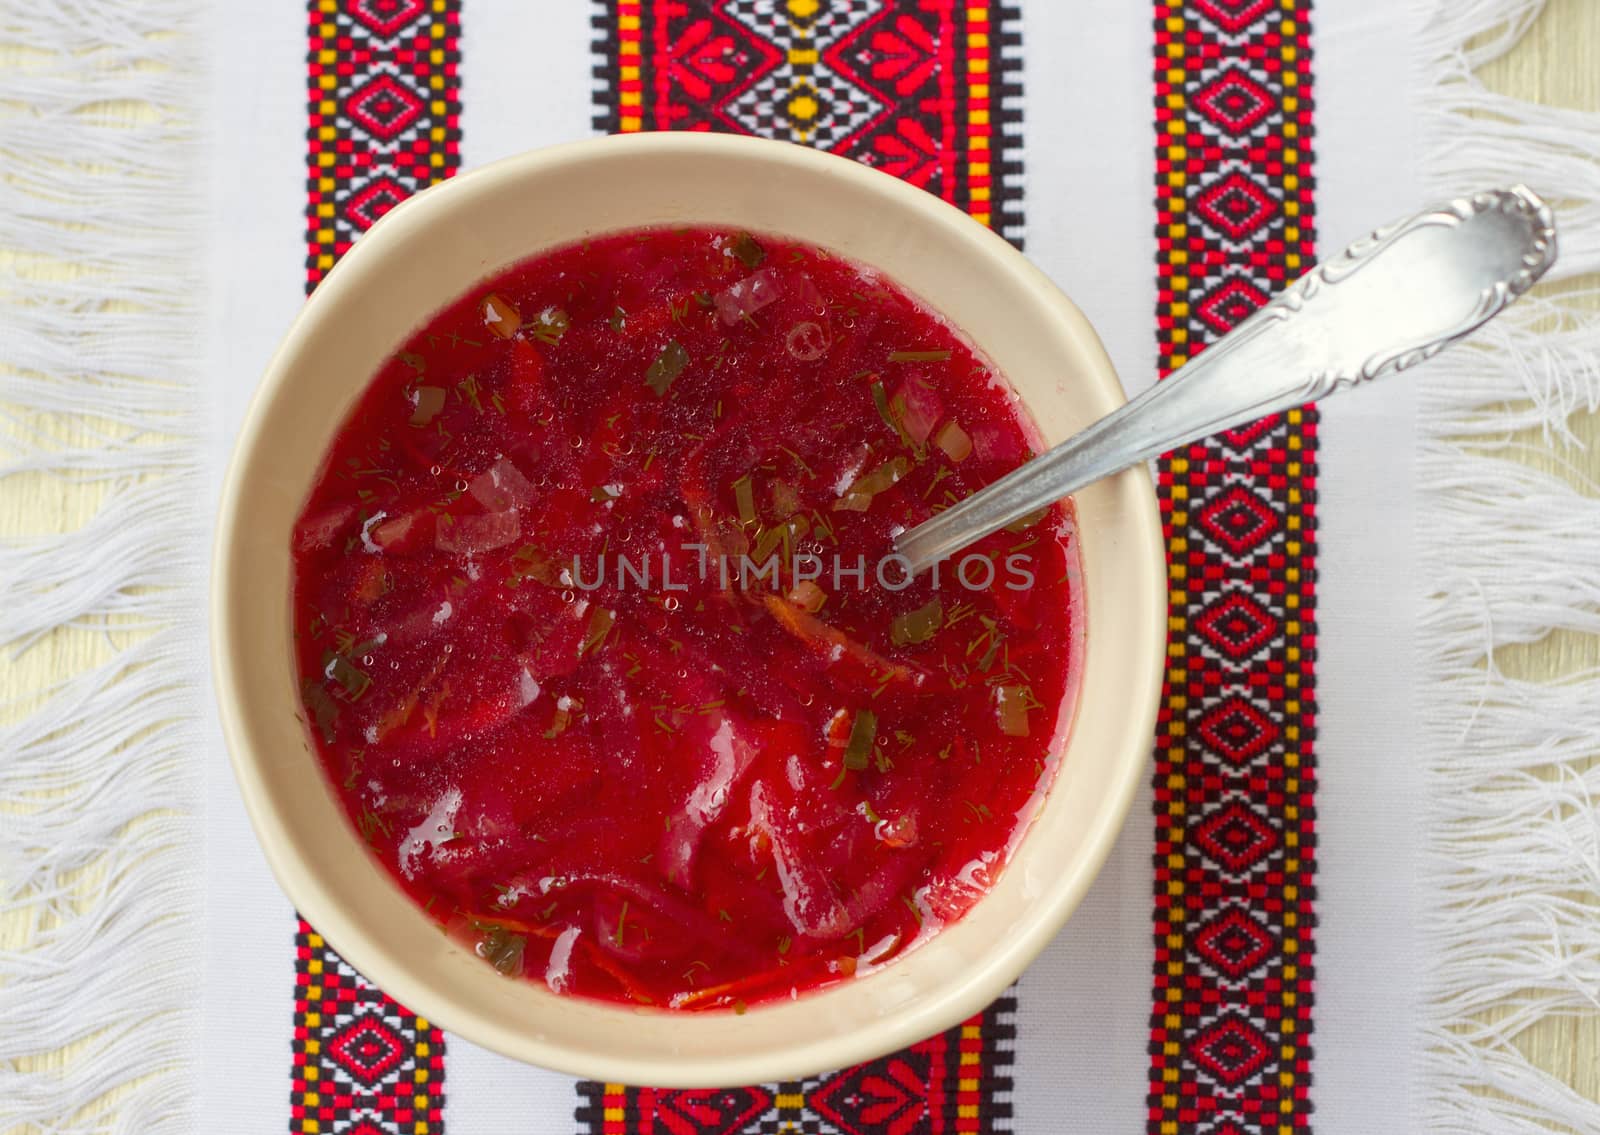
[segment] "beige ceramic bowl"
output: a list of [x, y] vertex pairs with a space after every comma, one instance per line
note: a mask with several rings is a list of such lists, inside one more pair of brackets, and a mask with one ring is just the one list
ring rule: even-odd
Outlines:
[[306, 304], [271, 363], [242, 429], [223, 493], [214, 564], [213, 646], [222, 723], [248, 812], [276, 877], [300, 911], [350, 963], [412, 1009], [475, 1042], [519, 1059], [589, 1078], [662, 1086], [718, 1086], [791, 1079], [881, 1055], [952, 1026], [1001, 994], [1055, 934], [1085, 893], [1124, 820], [1151, 741], [1165, 633], [1165, 559], [1151, 483], [1143, 470], [1125, 473], [1078, 494], [1087, 635], [1077, 710], [1054, 787], [999, 882], [965, 919], [879, 972], [790, 1002], [735, 1013], [673, 1014], [560, 998], [534, 983], [507, 980], [436, 929], [379, 867], [342, 815], [303, 734], [291, 658], [289, 535], [336, 425], [382, 360], [432, 313], [484, 277], [545, 248], [609, 230], [678, 222], [718, 223], [801, 238], [879, 267], [962, 327], [1010, 379], [1050, 443], [1066, 438], [1124, 401], [1112, 367], [1088, 322], [1050, 282], [1004, 241], [937, 198], [864, 166], [786, 144], [708, 135], [657, 134], [592, 140], [508, 159], [423, 193], [390, 213], [336, 267]]

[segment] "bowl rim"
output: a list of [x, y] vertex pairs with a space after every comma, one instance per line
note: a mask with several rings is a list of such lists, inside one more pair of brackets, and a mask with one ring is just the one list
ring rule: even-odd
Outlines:
[[[236, 592], [232, 577], [233, 545], [250, 458], [261, 446], [265, 411], [293, 371], [307, 329], [335, 296], [357, 287], [366, 264], [381, 257], [386, 233], [448, 215], [466, 196], [495, 184], [532, 178], [564, 164], [612, 157], [624, 146], [643, 156], [693, 154], [712, 161], [751, 157], [809, 166], [831, 178], [848, 178], [935, 226], [962, 226], [968, 238], [1034, 290], [1089, 350], [1092, 365], [1084, 380], [1107, 387], [1115, 403], [1125, 400], [1121, 385], [1090, 323], [1060, 289], [1009, 242], [950, 203], [885, 173], [844, 158], [785, 142], [723, 134], [666, 132], [598, 137], [522, 152], [429, 187], [389, 211], [326, 275], [287, 328], [256, 387], [233, 445], [219, 500], [211, 563], [209, 634], [217, 707], [226, 748], [254, 834], [275, 879], [299, 912], [358, 971], [413, 1011], [441, 1027], [508, 1057], [583, 1078], [666, 1087], [707, 1087], [795, 1079], [878, 1057], [926, 1038], [983, 1010], [1022, 974], [1077, 908], [1118, 837], [1148, 763], [1127, 754], [1116, 760], [1108, 791], [1064, 882], [1043, 898], [1054, 911], [991, 945], [962, 978], [852, 1033], [824, 1036], [774, 1054], [731, 1054], [714, 1059], [665, 1053], [644, 1058], [623, 1056], [596, 1046], [585, 1048], [505, 1027], [453, 999], [447, 990], [400, 961], [375, 932], [348, 915], [289, 831], [266, 786], [264, 760], [243, 719], [243, 688], [233, 654], [244, 646], [230, 638], [231, 610], [246, 598]], [[1149, 604], [1154, 632], [1140, 651], [1150, 659], [1139, 687], [1126, 692], [1131, 735], [1153, 739], [1164, 661], [1166, 622], [1165, 548], [1151, 476], [1142, 465], [1109, 479], [1131, 487], [1135, 514], [1127, 525], [1131, 557], [1162, 569], [1150, 572]], [[620, 1029], [645, 1009], [607, 1005]], [[674, 1015], [689, 1024], [694, 1015]]]

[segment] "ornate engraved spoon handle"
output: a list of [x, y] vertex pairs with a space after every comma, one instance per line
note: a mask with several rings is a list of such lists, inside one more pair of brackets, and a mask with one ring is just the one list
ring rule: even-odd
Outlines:
[[1065, 442], [896, 539], [897, 550], [917, 573], [978, 539], [1097, 480], [1192, 441], [1327, 396], [1338, 390], [1423, 361], [1477, 329], [1531, 287], [1556, 260], [1553, 213], [1532, 191], [1521, 185], [1454, 200], [1378, 230], [1306, 274], [1215, 344], [1147, 392]]

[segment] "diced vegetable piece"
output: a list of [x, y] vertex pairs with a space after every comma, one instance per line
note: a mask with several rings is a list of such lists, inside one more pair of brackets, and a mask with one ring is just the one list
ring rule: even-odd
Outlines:
[[437, 523], [435, 545], [441, 551], [469, 555], [490, 551], [515, 542], [521, 533], [520, 517], [514, 512], [499, 512], [465, 517], [439, 516]]
[[801, 499], [799, 491], [793, 485], [775, 480], [770, 487], [770, 492], [773, 514], [781, 518], [786, 518], [798, 512], [801, 507]]
[[1008, 735], [1021, 737], [1028, 736], [1030, 732], [1028, 710], [1033, 699], [1031, 690], [1028, 686], [1010, 685], [999, 685], [995, 689], [997, 719], [1002, 732]]
[[756, 564], [763, 564], [781, 545], [785, 551], [782, 559], [785, 564], [791, 561], [794, 542], [806, 534], [810, 528], [809, 519], [804, 516], [794, 516], [784, 523], [761, 529], [751, 556]]
[[418, 386], [412, 393], [414, 410], [409, 423], [414, 427], [427, 426], [443, 409], [446, 399], [446, 391], [443, 387], [429, 386]]
[[579, 656], [596, 653], [602, 648], [612, 629], [615, 622], [615, 612], [605, 608], [595, 607], [590, 615], [584, 639], [579, 648]]
[[874, 380], [870, 385], [871, 394], [876, 408], [882, 421], [892, 430], [907, 448], [914, 448], [914, 443], [906, 432], [891, 405], [885, 387], [881, 381]]
[[930, 640], [943, 624], [943, 605], [941, 599], [935, 598], [927, 604], [912, 611], [894, 616], [892, 627], [892, 637], [895, 645], [920, 644]]
[[476, 952], [506, 977], [516, 977], [522, 974], [526, 939], [523, 935], [514, 933], [501, 926], [491, 925], [482, 928]]
[[372, 686], [372, 679], [341, 654], [330, 654], [325, 663], [324, 673], [327, 678], [334, 682], [342, 689], [347, 700], [351, 702], [358, 702]]
[[335, 738], [335, 726], [339, 713], [338, 707], [321, 683], [308, 679], [302, 683], [302, 700], [311, 716], [311, 720], [326, 743], [332, 744]]
[[522, 323], [521, 317], [515, 306], [497, 294], [492, 293], [483, 300], [482, 311], [485, 324], [490, 332], [501, 339], [507, 339], [515, 335]]
[[764, 249], [750, 233], [741, 231], [733, 238], [730, 246], [733, 254], [746, 268], [757, 269], [765, 260], [767, 255]]
[[385, 520], [373, 528], [370, 535], [372, 542], [386, 553], [403, 554], [416, 551], [433, 543], [435, 518], [432, 512], [424, 508]]
[[570, 325], [570, 317], [564, 309], [557, 307], [547, 307], [527, 323], [529, 334], [536, 339], [548, 345], [558, 345]]
[[294, 547], [297, 552], [326, 548], [332, 546], [341, 531], [356, 517], [355, 505], [345, 505], [330, 509], [315, 516], [302, 520], [296, 528], [294, 536]]
[[781, 297], [783, 291], [774, 272], [770, 269], [764, 269], [742, 280], [738, 281], [716, 294], [713, 301], [719, 317], [724, 325], [731, 326], [758, 312]]
[[914, 379], [903, 384], [890, 401], [891, 409], [904, 432], [918, 447], [926, 442], [944, 412], [943, 405], [936, 392], [919, 380]]
[[897, 456], [857, 479], [833, 506], [834, 511], [866, 511], [871, 505], [875, 496], [896, 484], [911, 468], [911, 461], [906, 456]]
[[788, 594], [789, 601], [806, 612], [814, 614], [822, 609], [828, 598], [827, 593], [812, 580], [804, 580], [794, 586]]
[[373, 558], [366, 561], [360, 571], [356, 585], [352, 591], [352, 599], [359, 606], [368, 607], [388, 591], [390, 583], [388, 570], [380, 559]]
[[[915, 814], [907, 812], [891, 820], [885, 820], [877, 825], [875, 833], [877, 838], [888, 847], [898, 849], [915, 846], [917, 842], [917, 824]], [[910, 911], [920, 924], [922, 920], [921, 913], [914, 904], [908, 904]]]
[[833, 659], [848, 658], [884, 679], [914, 681], [924, 676], [924, 672], [912, 666], [890, 661], [860, 642], [802, 609], [786, 598], [769, 594], [762, 599], [763, 604], [783, 628], [800, 641]]
[[746, 524], [752, 523], [757, 519], [751, 475], [747, 474], [737, 479], [733, 484], [737, 511], [740, 522]]
[[911, 362], [945, 361], [951, 358], [953, 352], [947, 348], [940, 350], [898, 350], [891, 353], [888, 360], [896, 363]]
[[469, 493], [492, 512], [503, 512], [528, 505], [535, 495], [534, 487], [509, 459], [501, 456], [490, 469], [473, 479], [469, 484]]
[[687, 351], [678, 341], [674, 340], [668, 344], [651, 364], [647, 370], [645, 378], [646, 385], [659, 397], [664, 396], [691, 361]]
[[973, 441], [956, 421], [952, 420], [940, 428], [934, 439], [936, 445], [955, 463], [963, 462], [973, 451]]
[[1026, 456], [1012, 442], [1004, 431], [993, 425], [975, 425], [969, 430], [974, 450], [982, 460], [1016, 461]]
[[855, 714], [850, 734], [843, 756], [844, 768], [854, 771], [866, 770], [876, 739], [877, 717], [871, 710], [861, 709]]
[[786, 335], [785, 344], [787, 352], [796, 359], [805, 362], [815, 361], [823, 356], [827, 351], [831, 341], [830, 336], [818, 323], [811, 321], [803, 321], [793, 325]]
[[517, 564], [511, 583], [518, 584], [524, 579], [532, 579], [546, 586], [561, 586], [563, 582], [561, 576], [562, 566], [557, 560], [534, 545], [528, 544], [519, 548], [513, 557]]
[[546, 739], [553, 739], [566, 731], [570, 724], [573, 715], [570, 699], [563, 697], [557, 701], [550, 725], [543, 734]]

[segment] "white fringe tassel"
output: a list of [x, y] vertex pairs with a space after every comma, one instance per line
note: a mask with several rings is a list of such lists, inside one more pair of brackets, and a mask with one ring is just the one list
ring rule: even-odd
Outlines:
[[[1420, 1108], [1424, 1130], [1455, 1135], [1519, 1135], [1559, 1130], [1600, 1134], [1600, 1107], [1527, 1059], [1513, 1042], [1535, 1022], [1600, 1011], [1600, 672], [1544, 683], [1514, 680], [1496, 666], [1494, 651], [1509, 644], [1537, 642], [1559, 629], [1600, 635], [1600, 488], [1575, 461], [1562, 477], [1514, 461], [1519, 432], [1537, 429], [1548, 443], [1573, 445], [1568, 418], [1600, 408], [1600, 316], [1571, 291], [1523, 300], [1468, 346], [1442, 356], [1420, 373], [1419, 541], [1430, 594], [1419, 638], [1418, 676], [1430, 804], [1422, 892], [1428, 898], [1422, 937], [1430, 971], [1421, 997], [1425, 1042]], [[1543, 0], [1424, 0], [1431, 16], [1423, 44], [1424, 177], [1433, 197], [1524, 181], [1557, 204], [1561, 258], [1554, 275], [1567, 279], [1600, 267], [1600, 116], [1527, 103], [1490, 93], [1472, 70], [1509, 49], [1543, 10]]]
[[0, 951], [0, 1130], [161, 1135], [192, 1130], [193, 1007], [198, 984], [200, 717], [206, 686], [202, 602], [210, 493], [199, 468], [212, 429], [197, 368], [204, 184], [198, 161], [199, 56], [191, 39], [205, 12], [196, 0], [34, 0], [0, 6], [0, 184], [0, 248], [21, 256], [0, 261], [0, 492], [43, 473], [102, 496], [96, 514], [77, 532], [0, 544], [0, 642], [19, 652], [55, 632], [100, 631], [110, 659], [47, 690], [39, 708], [0, 727], [0, 941], [21, 945]]

